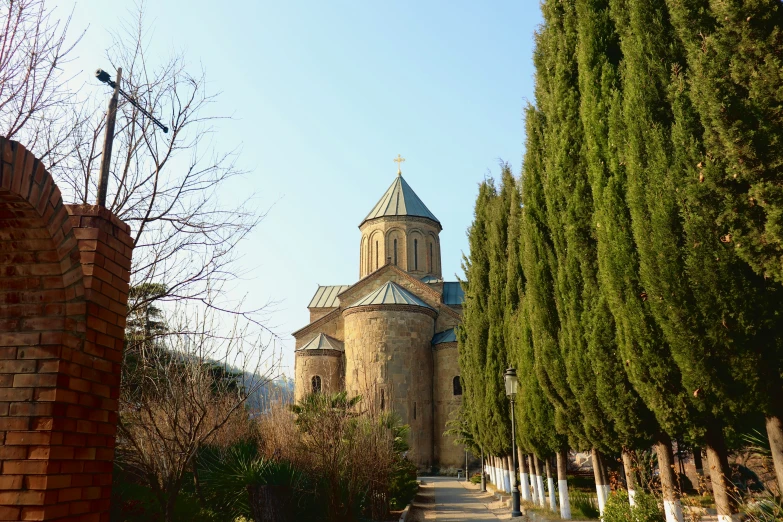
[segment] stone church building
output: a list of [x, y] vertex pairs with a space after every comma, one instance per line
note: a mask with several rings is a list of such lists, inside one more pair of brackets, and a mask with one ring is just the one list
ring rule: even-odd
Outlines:
[[454, 327], [460, 324], [464, 295], [458, 282], [444, 282], [441, 274], [440, 223], [410, 187], [398, 170], [398, 176], [360, 224], [359, 281], [351, 285], [320, 286], [309, 303], [310, 323], [293, 334], [295, 341], [295, 400], [313, 391], [330, 393], [347, 389], [349, 396], [362, 395], [361, 408], [393, 409], [410, 428], [411, 457], [420, 468], [438, 467], [463, 467], [464, 449], [454, 444], [452, 437], [443, 434], [451, 414], [459, 408], [462, 391], [459, 379], [458, 352]]

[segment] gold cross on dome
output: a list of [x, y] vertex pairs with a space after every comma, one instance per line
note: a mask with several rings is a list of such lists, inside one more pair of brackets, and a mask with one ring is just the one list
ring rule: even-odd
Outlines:
[[401, 163], [405, 161], [405, 158], [402, 158], [400, 154], [398, 154], [397, 159], [396, 157], [393, 161], [398, 163], [398, 170], [397, 174], [400, 175], [401, 175]]

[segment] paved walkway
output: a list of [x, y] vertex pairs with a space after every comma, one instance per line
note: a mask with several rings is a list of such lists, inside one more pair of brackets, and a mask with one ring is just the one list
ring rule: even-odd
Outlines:
[[416, 502], [418, 521], [458, 522], [491, 521], [510, 519], [510, 510], [497, 501], [490, 493], [481, 493], [478, 487], [451, 477], [421, 477], [423, 484]]

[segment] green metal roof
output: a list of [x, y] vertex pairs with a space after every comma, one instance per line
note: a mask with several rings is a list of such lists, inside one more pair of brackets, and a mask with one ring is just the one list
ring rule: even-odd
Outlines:
[[402, 305], [410, 305], [424, 307], [432, 309], [432, 307], [405, 289], [393, 282], [389, 281], [384, 285], [366, 296], [349, 307], [350, 308], [361, 306], [393, 304]]
[[443, 300], [444, 304], [454, 306], [463, 304], [465, 298], [463, 290], [459, 282], [445, 282], [443, 288]]
[[338, 307], [339, 303], [338, 295], [349, 287], [348, 285], [319, 286], [308, 307], [309, 308], [334, 308]]
[[456, 342], [457, 340], [455, 330], [452, 328], [436, 334], [435, 335], [432, 340], [432, 344], [435, 345], [451, 342]]
[[427, 218], [439, 224], [438, 220], [415, 193], [400, 174], [395, 180], [381, 198], [371, 211], [365, 218], [362, 223], [372, 219], [389, 216], [414, 216]]
[[304, 350], [331, 350], [344, 351], [344, 343], [336, 339], [322, 333], [312, 340], [297, 350], [297, 351]]

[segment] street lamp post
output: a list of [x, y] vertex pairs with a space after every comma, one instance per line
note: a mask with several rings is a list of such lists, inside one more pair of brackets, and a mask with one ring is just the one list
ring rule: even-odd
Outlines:
[[486, 475], [484, 455], [483, 446], [481, 449], [481, 492], [486, 492]]
[[515, 398], [517, 391], [518, 381], [515, 369], [509, 366], [504, 375], [506, 394], [510, 398], [511, 408], [512, 442], [512, 508], [511, 517], [520, 517], [522, 514], [520, 510], [520, 498], [516, 470], [517, 466], [516, 461], [515, 432]]
[[117, 71], [116, 81], [112, 81], [110, 75], [105, 71], [98, 69], [95, 74], [98, 80], [108, 85], [114, 89], [112, 96], [109, 103], [100, 172], [98, 187], [97, 204], [102, 207], [105, 207], [108, 180], [115, 126], [118, 98], [120, 94], [164, 132], [168, 133], [168, 127], [163, 124], [142, 107], [132, 98], [120, 88], [122, 73], [122, 68], [118, 68]]

